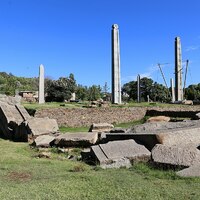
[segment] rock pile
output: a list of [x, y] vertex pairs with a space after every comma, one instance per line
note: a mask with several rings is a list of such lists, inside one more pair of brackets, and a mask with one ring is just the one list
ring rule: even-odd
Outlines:
[[18, 98], [2, 96], [0, 98], [0, 137], [8, 139], [15, 141], [27, 142], [29, 139], [33, 139], [40, 135], [54, 134], [54, 133], [58, 131], [58, 125], [56, 121], [57, 120], [45, 118], [35, 118], [30, 116], [24, 107], [20, 105], [18, 101]]

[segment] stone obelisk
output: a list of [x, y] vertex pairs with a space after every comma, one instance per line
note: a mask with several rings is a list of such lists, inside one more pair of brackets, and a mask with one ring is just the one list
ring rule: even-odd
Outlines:
[[41, 64], [39, 67], [39, 95], [38, 93], [39, 100], [39, 104], [45, 103], [44, 94], [44, 66]]
[[141, 97], [140, 84], [140, 75], [138, 75], [137, 78], [137, 102], [140, 103], [141, 101]]
[[182, 79], [182, 59], [181, 48], [181, 44], [180, 37], [176, 37], [175, 40], [175, 101], [181, 101], [183, 100], [183, 96]]
[[174, 80], [172, 79], [170, 79], [171, 87], [171, 95], [172, 99], [171, 100], [173, 104], [175, 101], [175, 97], [174, 84]]
[[120, 54], [119, 37], [119, 31], [118, 26], [119, 25], [116, 24], [112, 25], [112, 103], [115, 104], [121, 104], [121, 88], [120, 71]]

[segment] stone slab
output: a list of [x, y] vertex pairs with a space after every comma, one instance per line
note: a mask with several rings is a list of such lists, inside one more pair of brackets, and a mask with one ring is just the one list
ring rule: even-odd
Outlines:
[[[189, 121], [179, 122], [172, 122], [152, 123], [148, 123], [140, 125], [135, 126], [132, 130], [129, 130], [129, 132], [134, 131], [131, 133], [135, 133], [135, 134], [140, 136], [140, 142], [147, 142], [148, 145], [152, 147], [153, 145], [158, 144], [163, 144], [171, 146], [173, 145], [180, 144], [189, 144], [196, 147], [200, 144], [200, 125], [199, 120], [187, 120]], [[148, 142], [145, 137], [147, 137], [149, 135], [155, 139], [153, 140], [155, 144], [152, 143], [152, 141], [148, 143]]]
[[54, 136], [48, 135], [41, 135], [43, 136], [38, 136], [34, 141], [34, 145], [37, 147], [50, 147], [51, 146], [50, 143], [54, 141], [53, 140], [56, 138]]
[[59, 130], [57, 122], [55, 119], [43, 118], [31, 118], [27, 120], [27, 126], [29, 130], [29, 134], [31, 134], [33, 138], [35, 138], [40, 135], [45, 135], [57, 132]]
[[174, 146], [170, 146], [158, 144], [152, 149], [152, 160], [156, 163], [169, 165], [185, 167], [188, 167], [194, 164], [199, 162], [200, 164], [200, 151], [196, 148], [192, 146], [188, 145], [182, 145], [182, 144]]
[[82, 133], [68, 133], [62, 134], [55, 138], [55, 142], [53, 143], [57, 146], [62, 147], [87, 147], [93, 145], [97, 142], [98, 138], [98, 133], [93, 133], [87, 132], [89, 133], [84, 133], [80, 132]]
[[15, 105], [16, 108], [19, 112], [23, 119], [23, 120], [27, 120], [31, 118], [31, 117], [27, 111], [23, 106], [19, 105]]
[[90, 132], [109, 132], [115, 127], [111, 124], [107, 123], [93, 123], [90, 128], [89, 131]]
[[111, 141], [124, 140], [133, 139], [139, 143], [142, 143], [147, 149], [151, 151], [154, 146], [159, 143], [156, 137], [156, 134], [150, 133], [106, 133], [105, 138], [104, 136], [104, 141], [107, 142]]
[[170, 121], [170, 117], [164, 116], [156, 116], [154, 117], [150, 117], [147, 121], [148, 123], [159, 122], [169, 122]]
[[190, 167], [177, 172], [175, 173], [179, 176], [184, 177], [200, 177], [200, 163], [192, 166], [190, 166]]
[[[146, 161], [150, 159], [150, 155], [151, 155], [150, 151], [149, 151], [142, 145], [138, 144], [133, 140], [131, 139], [129, 140], [115, 141], [109, 142], [105, 144], [101, 144], [94, 146], [91, 147], [91, 151], [94, 156], [95, 157], [97, 162], [101, 165], [109, 165], [113, 163], [121, 163], [121, 164], [125, 162], [128, 166], [127, 159], [132, 163], [134, 163], [140, 161]], [[124, 160], [124, 162], [120, 162], [123, 160]]]

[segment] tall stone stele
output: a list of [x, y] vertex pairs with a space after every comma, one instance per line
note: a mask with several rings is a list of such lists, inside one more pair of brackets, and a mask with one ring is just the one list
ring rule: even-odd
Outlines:
[[182, 101], [183, 99], [183, 95], [182, 78], [182, 61], [181, 44], [180, 37], [176, 37], [175, 40], [175, 101]]
[[121, 104], [121, 88], [120, 71], [120, 54], [119, 37], [119, 29], [117, 24], [113, 24], [115, 25], [112, 25], [112, 103], [115, 104]]
[[41, 64], [39, 67], [39, 95], [38, 93], [39, 100], [39, 104], [41, 104], [45, 103], [44, 94], [44, 66]]

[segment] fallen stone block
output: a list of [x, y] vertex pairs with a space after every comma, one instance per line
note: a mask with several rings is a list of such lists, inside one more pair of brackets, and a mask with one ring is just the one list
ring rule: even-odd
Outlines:
[[154, 117], [150, 117], [147, 121], [148, 123], [157, 122], [169, 122], [170, 121], [170, 117], [164, 116], [156, 116]]
[[[16, 129], [20, 126], [21, 122], [22, 124], [24, 120], [23, 118], [14, 105], [10, 105], [2, 102], [0, 102], [0, 122], [1, 120], [0, 127], [0, 133], [1, 137], [9, 139], [13, 140], [11, 139], [16, 138], [20, 138], [20, 136], [18, 137]], [[28, 132], [23, 132], [23, 134], [26, 134]]]
[[[171, 146], [173, 145], [180, 144], [189, 144], [196, 147], [200, 144], [200, 125], [199, 121], [195, 120], [192, 121], [176, 122], [151, 123], [147, 123], [142, 125], [136, 126], [131, 130], [140, 136], [140, 140], [142, 143], [144, 139], [146, 143], [147, 142], [145, 138], [146, 136], [151, 135], [155, 139], [157, 140], [153, 140], [158, 144], [163, 144]], [[149, 146], [153, 146], [152, 142], [151, 144], [150, 142]]]
[[36, 147], [46, 147], [44, 148], [50, 147], [52, 142], [54, 141], [55, 137], [56, 136], [46, 135], [40, 135], [42, 136], [38, 136], [34, 141], [35, 142], [33, 142]]
[[29, 133], [31, 136], [31, 137], [35, 138], [40, 135], [46, 135], [50, 134], [55, 133], [59, 130], [57, 122], [55, 119], [43, 118], [31, 118], [27, 120], [27, 125], [29, 132]]
[[158, 144], [152, 149], [152, 161], [158, 164], [170, 165], [173, 166], [188, 167], [194, 164], [199, 162], [200, 164], [200, 151], [196, 148], [192, 146], [188, 145], [185, 146], [179, 145], [170, 146]]
[[98, 133], [91, 133], [87, 132], [89, 133], [68, 133], [62, 134], [55, 138], [54, 144], [59, 147], [88, 147], [95, 144], [97, 142], [98, 138]]
[[97, 123], [99, 124], [93, 123], [90, 128], [89, 131], [90, 132], [109, 132], [115, 127], [111, 124], [105, 123]]
[[173, 145], [180, 144], [184, 145], [189, 144], [195, 147], [197, 147], [200, 143], [200, 127], [190, 127], [186, 128], [183, 128], [171, 130], [161, 131], [157, 133], [156, 132], [156, 137], [158, 141], [158, 143], [168, 145]]
[[154, 146], [159, 143], [159, 142], [156, 137], [156, 134], [150, 133], [104, 133], [104, 137], [102, 141], [105, 143], [111, 141], [124, 140], [133, 139], [137, 142], [143, 144], [150, 152]]
[[146, 123], [134, 126], [133, 128], [129, 130], [129, 132], [136, 133], [152, 133], [167, 130], [179, 129], [184, 128], [200, 127], [200, 125], [199, 121], [195, 120], [185, 120], [187, 121], [177, 122], [166, 122], [158, 123], [160, 122], [150, 123]]
[[97, 145], [91, 147], [91, 153], [93, 156], [96, 162], [100, 164], [103, 168], [110, 167], [118, 167], [125, 166], [130, 167], [130, 163], [134, 163], [142, 161], [147, 162], [150, 158], [151, 153], [142, 145], [136, 143], [134, 140], [130, 139], [131, 140], [115, 141], [109, 142], [105, 144], [101, 144]]
[[184, 177], [200, 177], [200, 163], [198, 164], [194, 164], [196, 165], [190, 166], [190, 167], [177, 172], [175, 173], [179, 176]]

